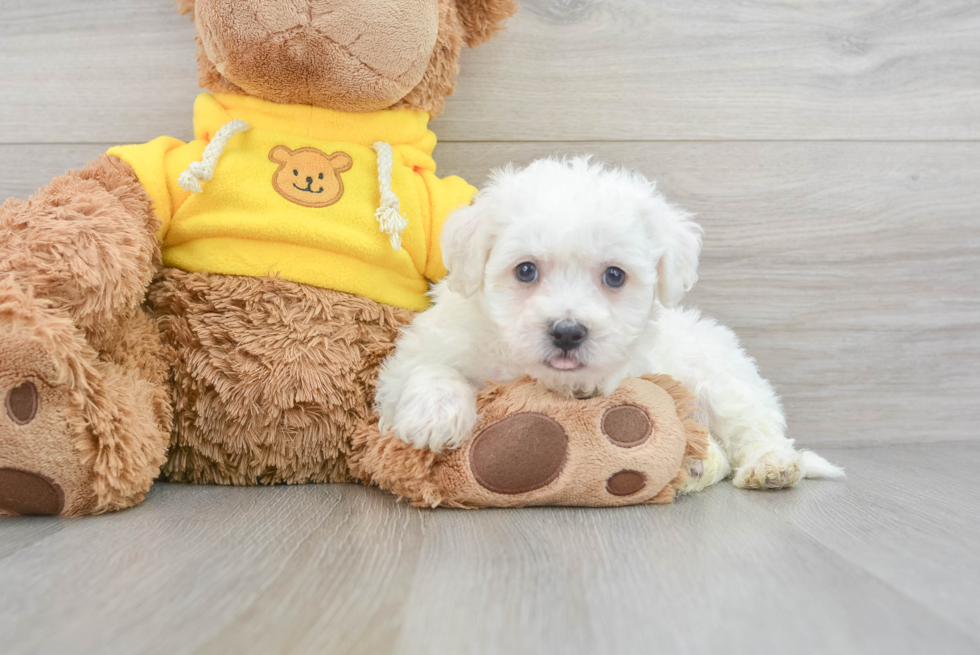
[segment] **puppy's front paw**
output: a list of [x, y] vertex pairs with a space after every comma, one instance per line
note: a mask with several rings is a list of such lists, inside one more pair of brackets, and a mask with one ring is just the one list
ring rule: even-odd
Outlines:
[[780, 489], [794, 486], [802, 478], [801, 454], [790, 448], [780, 448], [752, 458], [736, 471], [733, 482], [736, 487], [744, 489]]
[[446, 448], [453, 449], [459, 447], [469, 438], [478, 419], [475, 392], [470, 386], [460, 381], [445, 380], [428, 385], [414, 385], [404, 393], [399, 403], [392, 429], [397, 437], [419, 449], [426, 448], [439, 453]]

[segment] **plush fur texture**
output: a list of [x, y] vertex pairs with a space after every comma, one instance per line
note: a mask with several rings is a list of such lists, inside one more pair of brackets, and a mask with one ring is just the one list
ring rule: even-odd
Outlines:
[[465, 33], [457, 12], [455, 0], [439, 0], [439, 26], [436, 42], [427, 68], [420, 82], [405, 96], [393, 105], [394, 108], [418, 109], [429, 112], [433, 118], [442, 113], [446, 97], [453, 93], [459, 69], [459, 58], [465, 38]]
[[[664, 375], [629, 379], [611, 395], [583, 400], [570, 399], [549, 391], [527, 376], [511, 383], [491, 384], [476, 396], [480, 419], [473, 435], [484, 433], [502, 421], [527, 413], [553, 418], [563, 429], [568, 439], [567, 456], [556, 478], [540, 488], [521, 493], [498, 494], [481, 485], [470, 456], [474, 438], [458, 449], [440, 455], [429, 449], [416, 449], [390, 432], [380, 433], [376, 420], [355, 435], [352, 471], [359, 477], [421, 506], [482, 507], [516, 507], [532, 505], [608, 506], [638, 504], [662, 504], [672, 502], [676, 489], [689, 479], [683, 462], [707, 458], [707, 431], [691, 417], [695, 411], [694, 396], [678, 382]], [[653, 434], [638, 446], [615, 445], [603, 431], [603, 418], [608, 410], [623, 406], [642, 408], [653, 421]], [[606, 489], [607, 481], [623, 469], [640, 472], [646, 477], [646, 486], [635, 493], [617, 497]]]
[[491, 39], [501, 30], [505, 20], [515, 13], [518, 5], [512, 0], [458, 0], [457, 7], [465, 36], [466, 42], [469, 47], [474, 47]]
[[103, 156], [82, 169], [57, 178], [40, 190], [27, 202], [10, 198], [0, 210], [0, 253], [0, 274], [15, 274], [21, 283], [66, 312], [96, 348], [106, 348], [118, 339], [120, 327], [139, 308], [153, 274], [160, 267], [160, 256], [155, 234], [160, 224], [152, 209], [149, 197], [127, 165], [117, 159]]
[[[696, 393], [702, 419], [721, 447], [708, 449], [712, 460], [698, 465], [701, 487], [716, 482], [735, 468], [735, 486], [747, 488], [780, 488], [794, 485], [802, 476], [836, 477], [843, 473], [811, 452], [805, 461], [785, 435], [786, 425], [778, 398], [731, 331], [691, 310], [675, 307], [696, 281], [702, 231], [686, 213], [668, 204], [651, 183], [636, 173], [603, 167], [583, 157], [566, 161], [540, 160], [521, 170], [507, 169], [494, 175], [474, 205], [456, 211], [444, 228], [442, 245], [449, 276], [434, 289], [435, 307], [420, 315], [401, 338], [395, 356], [384, 364], [377, 397], [382, 426], [416, 447], [439, 451], [465, 444], [477, 422], [475, 395], [484, 381], [508, 381], [528, 374], [559, 394], [580, 397], [610, 394], [626, 376], [659, 373], [675, 377]], [[554, 333], [562, 325], [579, 326], [583, 337], [574, 347], [559, 346]], [[625, 283], [616, 287], [606, 281], [611, 267], [625, 274]], [[518, 280], [517, 273], [523, 263], [533, 264], [534, 279]]]
[[380, 362], [391, 352], [399, 328], [411, 321], [412, 312], [352, 295], [276, 279], [194, 274], [167, 268], [148, 295], [167, 342], [174, 348], [173, 377], [176, 427], [165, 472], [171, 481], [238, 485], [348, 481], [347, 460], [351, 436], [368, 414]]

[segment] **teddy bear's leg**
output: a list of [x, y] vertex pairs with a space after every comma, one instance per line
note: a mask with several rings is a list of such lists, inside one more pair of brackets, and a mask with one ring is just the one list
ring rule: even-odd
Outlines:
[[351, 437], [371, 407], [378, 367], [393, 346], [399, 327], [411, 320], [411, 312], [378, 304], [365, 298], [276, 279], [197, 274], [168, 269], [149, 292], [166, 340], [176, 353], [174, 373], [175, 427], [169, 459], [163, 470], [172, 481], [236, 485], [349, 481], [348, 460]]
[[28, 201], [9, 200], [0, 209], [0, 512], [78, 515], [118, 509], [138, 503], [152, 483], [164, 458], [170, 425], [166, 356], [155, 325], [139, 308], [160, 255], [154, 233], [157, 223], [148, 197], [129, 168], [119, 160], [103, 157], [50, 183]]
[[127, 321], [128, 330], [118, 353], [97, 353], [65, 314], [19, 286], [11, 276], [0, 277], [0, 449], [0, 513], [76, 516], [120, 509], [139, 503], [161, 469], [169, 435], [170, 405], [163, 381], [159, 336], [154, 324], [139, 313]]

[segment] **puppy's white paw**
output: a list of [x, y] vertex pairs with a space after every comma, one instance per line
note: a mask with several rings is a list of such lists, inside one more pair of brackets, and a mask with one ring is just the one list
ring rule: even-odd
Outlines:
[[736, 471], [733, 482], [736, 487], [744, 489], [779, 489], [791, 487], [798, 483], [803, 475], [803, 470], [800, 453], [790, 448], [780, 448], [749, 458], [748, 462]]
[[718, 446], [714, 439], [709, 437], [707, 456], [705, 460], [698, 460], [688, 457], [684, 459], [683, 465], [687, 468], [689, 478], [676, 489], [677, 493], [684, 494], [700, 491], [726, 478], [732, 471], [727, 457], [723, 450]]
[[391, 427], [397, 437], [419, 449], [429, 449], [438, 453], [446, 448], [453, 449], [459, 447], [469, 438], [478, 418], [475, 391], [463, 381], [448, 379], [430, 379], [427, 384], [413, 384], [403, 392]]

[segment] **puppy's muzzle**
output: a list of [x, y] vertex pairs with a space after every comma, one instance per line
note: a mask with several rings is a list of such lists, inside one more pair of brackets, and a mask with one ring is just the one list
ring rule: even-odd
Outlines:
[[575, 321], [563, 320], [552, 324], [549, 334], [555, 347], [567, 352], [577, 348], [586, 340], [588, 333], [588, 329], [581, 323]]

